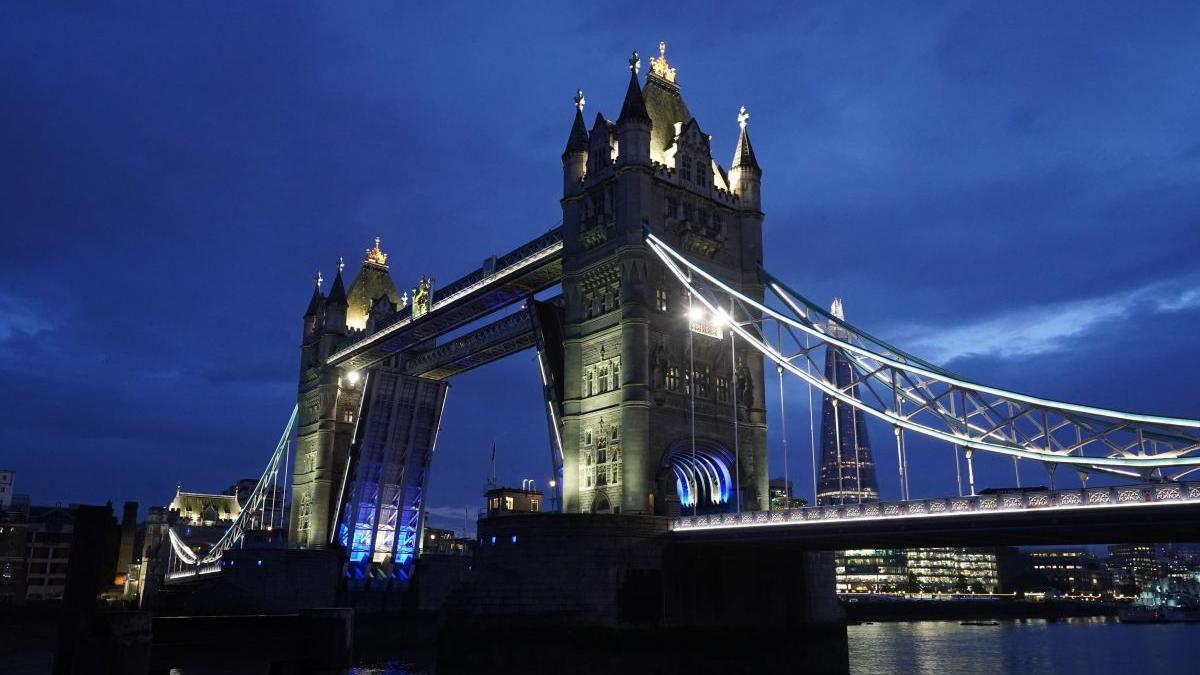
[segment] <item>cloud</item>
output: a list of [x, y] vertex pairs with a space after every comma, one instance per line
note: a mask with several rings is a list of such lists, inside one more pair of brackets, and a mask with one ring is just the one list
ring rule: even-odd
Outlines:
[[54, 329], [57, 323], [45, 314], [36, 311], [33, 303], [17, 297], [0, 293], [0, 343], [14, 337], [33, 336]]
[[1191, 276], [1152, 283], [1130, 290], [1092, 297], [1010, 310], [961, 325], [907, 325], [894, 332], [899, 343], [908, 346], [912, 352], [935, 363], [946, 364], [960, 358], [976, 356], [989, 356], [1007, 359], [1046, 354], [1070, 348], [1072, 340], [1106, 327], [1126, 328], [1137, 318], [1152, 317], [1200, 308], [1200, 278]]

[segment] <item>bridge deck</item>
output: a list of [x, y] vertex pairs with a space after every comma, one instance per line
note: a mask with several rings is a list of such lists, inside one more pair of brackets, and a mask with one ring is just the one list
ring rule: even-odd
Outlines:
[[677, 540], [700, 542], [739, 541], [769, 541], [796, 545], [813, 550], [835, 550], [855, 548], [900, 548], [926, 546], [963, 546], [1163, 542], [1200, 540], [1200, 483], [1162, 484], [1049, 491], [1045, 489], [1003, 492], [997, 494], [885, 503], [850, 504], [775, 511], [677, 518], [672, 528]]
[[432, 307], [428, 313], [416, 318], [402, 312], [395, 321], [330, 356], [326, 364], [355, 370], [367, 367], [391, 355], [470, 323], [560, 282], [562, 277], [562, 228], [558, 227], [495, 260], [494, 270], [480, 268], [444, 287], [434, 289]]

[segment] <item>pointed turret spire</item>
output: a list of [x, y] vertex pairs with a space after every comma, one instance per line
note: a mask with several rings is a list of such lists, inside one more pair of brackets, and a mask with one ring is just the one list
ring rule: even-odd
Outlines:
[[330, 304], [335, 304], [344, 306], [348, 305], [343, 277], [344, 262], [339, 258], [337, 275], [336, 275], [330, 292], [326, 300]]
[[315, 288], [304, 317], [307, 318], [318, 316], [325, 300], [325, 298], [321, 290], [321, 286], [323, 279], [319, 271], [318, 271], [315, 277]]
[[576, 111], [572, 127], [562, 159], [566, 161], [567, 156], [573, 153], [584, 153], [588, 152], [589, 137], [583, 115], [583, 110], [586, 103], [582, 89], [579, 89], [574, 99]]
[[756, 159], [747, 131], [747, 123], [750, 116], [745, 107], [741, 106], [737, 119], [740, 127], [740, 132], [732, 163], [731, 168], [745, 168], [761, 171]]
[[638, 72], [640, 65], [640, 60], [635, 50], [630, 59], [630, 68], [631, 76], [620, 115], [617, 121], [619, 125], [631, 121], [651, 123], [651, 119], [647, 110], [641, 87], [638, 80]]

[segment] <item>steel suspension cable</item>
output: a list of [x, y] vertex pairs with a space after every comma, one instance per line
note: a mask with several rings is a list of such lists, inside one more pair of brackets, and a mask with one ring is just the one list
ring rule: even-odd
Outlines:
[[[791, 495], [790, 474], [788, 466], [788, 453], [786, 423], [786, 408], [784, 398], [784, 384], [783, 367], [776, 365], [779, 380], [780, 404], [780, 423], [784, 470], [785, 508], [791, 508]], [[777, 321], [777, 348], [783, 354], [782, 335], [782, 327]]]

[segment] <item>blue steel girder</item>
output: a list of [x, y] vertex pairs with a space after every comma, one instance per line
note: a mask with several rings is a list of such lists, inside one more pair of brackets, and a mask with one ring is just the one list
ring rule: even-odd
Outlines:
[[560, 226], [543, 235], [444, 287], [434, 289], [432, 307], [427, 313], [415, 318], [408, 312], [401, 312], [394, 321], [331, 355], [325, 365], [359, 370], [484, 317], [561, 282], [563, 235]]

